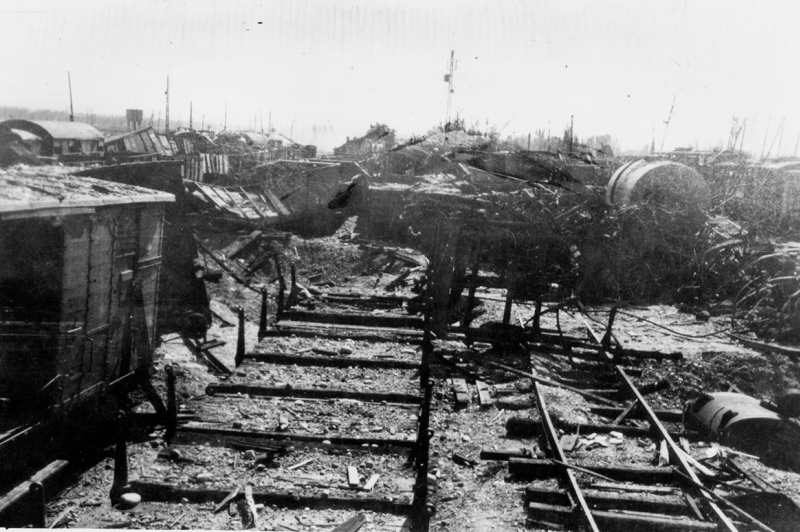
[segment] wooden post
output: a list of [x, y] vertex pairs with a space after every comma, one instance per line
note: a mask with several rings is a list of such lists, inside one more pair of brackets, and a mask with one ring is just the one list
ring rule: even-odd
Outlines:
[[110, 498], [112, 506], [117, 504], [128, 483], [128, 476], [127, 437], [127, 417], [124, 411], [120, 411], [117, 415], [117, 429], [115, 445], [114, 466], [114, 476], [112, 486], [110, 492]]
[[167, 443], [171, 442], [175, 434], [177, 427], [177, 409], [175, 383], [176, 378], [173, 369], [171, 365], [166, 365], [165, 367], [167, 390], [167, 423], [165, 437]]
[[235, 366], [238, 367], [244, 361], [245, 347], [245, 319], [244, 310], [242, 306], [237, 307], [238, 321], [238, 330], [237, 349], [235, 357]]
[[258, 336], [259, 340], [267, 335], [267, 288], [262, 286], [261, 293], [262, 297], [260, 318]]
[[275, 254], [274, 259], [279, 284], [279, 288], [277, 298], [276, 321], [280, 321], [282, 317], [283, 312], [284, 308], [284, 293], [286, 285], [285, 280], [283, 276], [279, 258], [277, 254]]
[[473, 249], [474, 262], [472, 270], [472, 274], [470, 278], [469, 285], [466, 308], [461, 323], [462, 327], [469, 327], [472, 320], [472, 311], [479, 277], [480, 253], [481, 241], [479, 236], [477, 241], [474, 246]]
[[503, 323], [504, 327], [508, 327], [510, 323], [511, 312], [513, 303], [513, 297], [515, 278], [515, 265], [513, 262], [509, 264], [507, 276], [507, 291], [505, 304], [503, 318]]
[[30, 506], [31, 510], [31, 522], [32, 528], [47, 528], [46, 523], [45, 498], [45, 491], [41, 482], [32, 482], [29, 487], [29, 489], [31, 496]]

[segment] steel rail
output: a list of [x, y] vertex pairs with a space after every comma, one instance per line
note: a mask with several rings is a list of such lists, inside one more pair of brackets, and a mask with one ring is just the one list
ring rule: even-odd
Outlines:
[[[567, 458], [560, 445], [557, 433], [549, 414], [546, 404], [539, 390], [536, 379], [532, 379], [532, 389], [545, 433], [550, 447], [557, 461], [568, 464]], [[586, 525], [591, 532], [599, 532], [598, 526], [578, 484], [577, 479], [573, 470], [567, 466], [561, 465], [564, 477], [567, 481], [570, 492], [577, 502]]]
[[[615, 369], [623, 382], [638, 401], [641, 408], [644, 412], [652, 428], [658, 432], [662, 440], [666, 441], [671, 461], [696, 484], [703, 486], [692, 467], [680, 452], [677, 445], [645, 399], [622, 367], [616, 365]], [[698, 490], [713, 512], [720, 525], [730, 532], [738, 532], [737, 528], [706, 491]]]

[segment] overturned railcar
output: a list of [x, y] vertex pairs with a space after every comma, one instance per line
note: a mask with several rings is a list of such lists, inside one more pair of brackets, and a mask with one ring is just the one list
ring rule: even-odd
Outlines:
[[15, 168], [0, 171], [0, 399], [5, 415], [0, 416], [0, 443], [16, 423], [29, 421], [28, 417], [72, 409], [146, 375], [152, 361], [155, 333], [165, 204], [175, 200], [172, 194], [89, 178], [53, 174], [51, 170]]

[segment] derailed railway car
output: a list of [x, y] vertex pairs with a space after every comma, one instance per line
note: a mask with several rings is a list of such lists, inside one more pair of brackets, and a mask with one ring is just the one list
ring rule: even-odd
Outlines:
[[61, 451], [60, 438], [79, 440], [79, 435], [58, 434], [57, 423], [71, 416], [71, 412], [97, 405], [142, 382], [150, 377], [155, 336], [165, 205], [175, 200], [173, 195], [139, 187], [68, 175], [54, 167], [48, 169], [17, 167], [0, 171], [0, 410], [0, 477], [4, 484], [49, 457], [48, 453], [34, 448], [39, 443]]

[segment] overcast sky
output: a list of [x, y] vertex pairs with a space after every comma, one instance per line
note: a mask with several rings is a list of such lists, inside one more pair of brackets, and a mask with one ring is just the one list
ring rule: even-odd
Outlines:
[[786, 118], [781, 154], [793, 153], [800, 129], [800, 79], [796, 57], [800, 48], [800, 1], [498, 1], [261, 1], [31, 1], [0, 0], [0, 104], [51, 109], [68, 109], [67, 71], [71, 71], [75, 113], [121, 113], [135, 107], [164, 120], [166, 77], [170, 77], [170, 117], [188, 121], [190, 100], [193, 104], [195, 128], [202, 121], [220, 130], [227, 102], [228, 128], [244, 128], [261, 115], [266, 129], [270, 114], [278, 131], [302, 143], [316, 143], [325, 150], [365, 131], [372, 122], [385, 122], [403, 135], [422, 134], [445, 119], [447, 86], [443, 79], [453, 49], [457, 60], [452, 109], [469, 123], [488, 121], [505, 135], [525, 135], [540, 128], [561, 132], [574, 114], [576, 136], [611, 134], [628, 150], [648, 144], [655, 133], [657, 149], [661, 144], [673, 97], [676, 103], [663, 147], [695, 145], [702, 149], [726, 143], [733, 116], [747, 117], [745, 147], [759, 155], [766, 134], [771, 145], [782, 117]]

